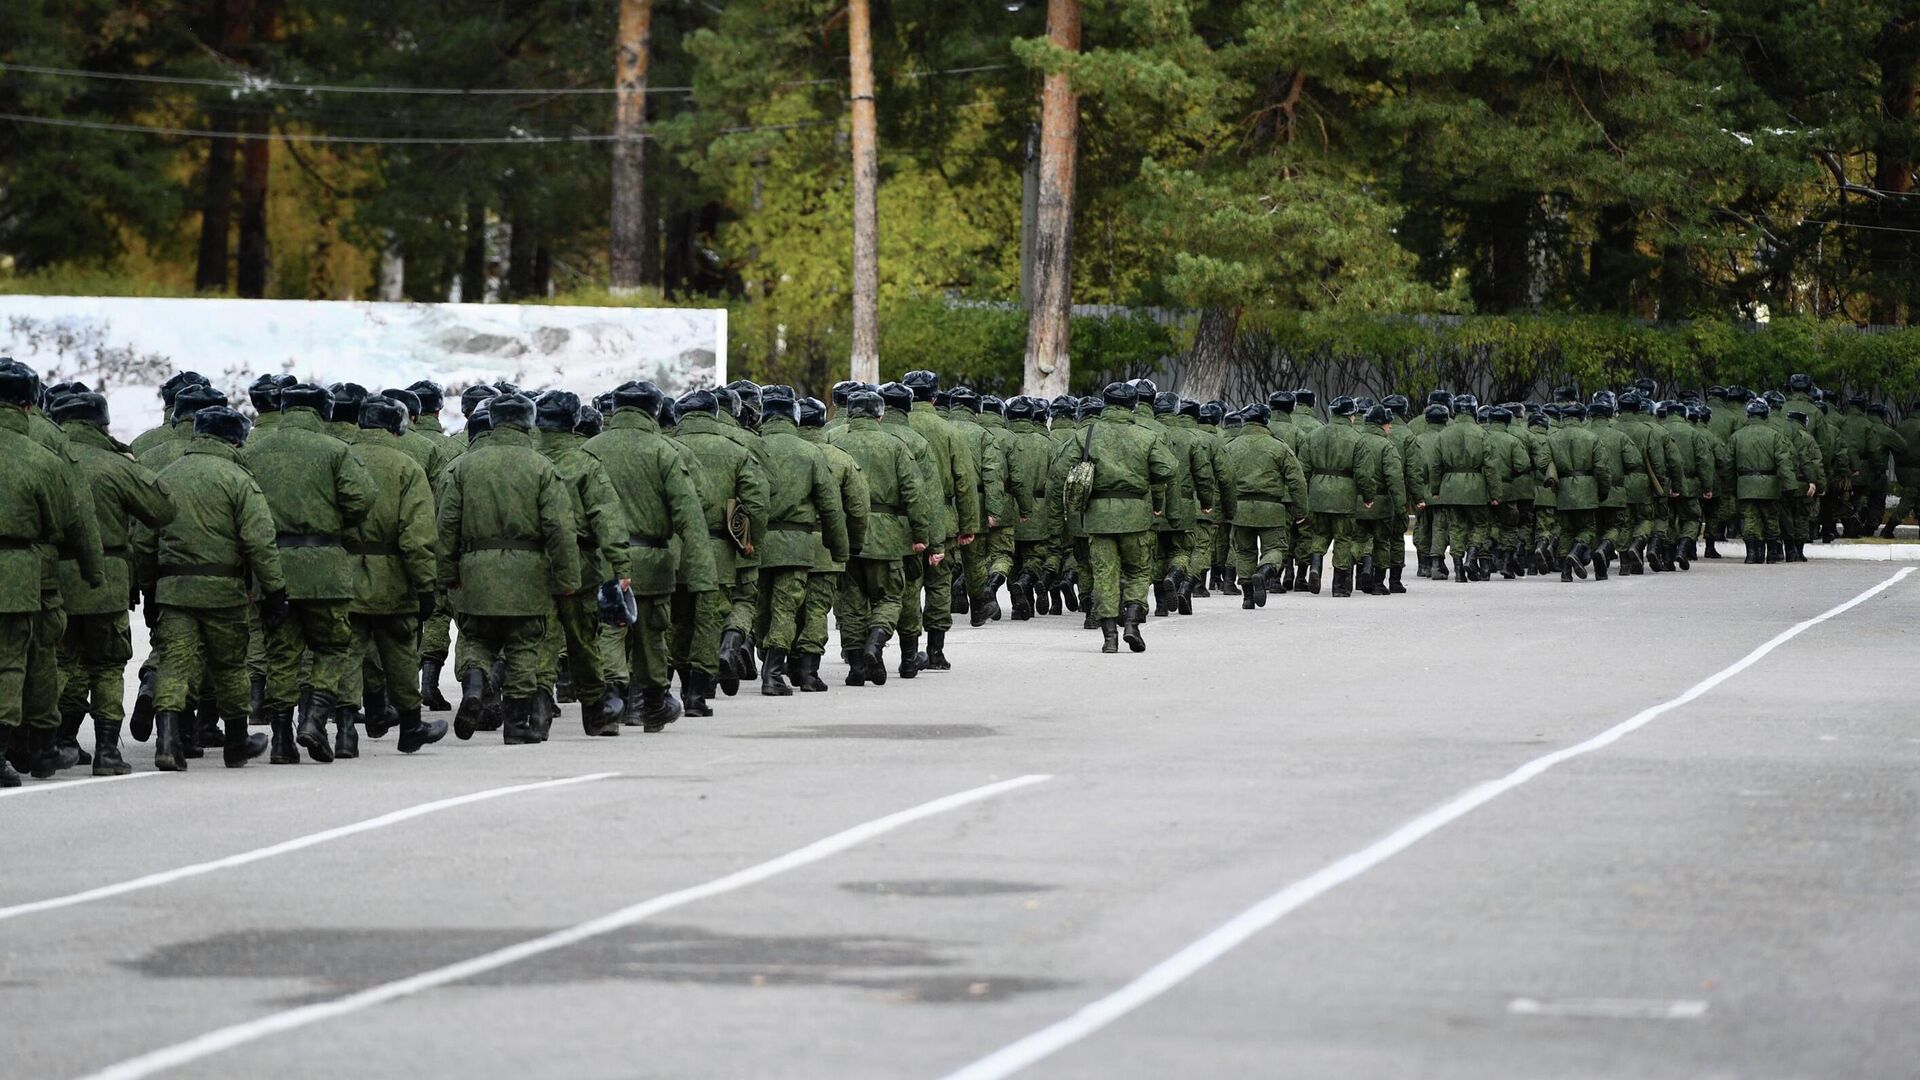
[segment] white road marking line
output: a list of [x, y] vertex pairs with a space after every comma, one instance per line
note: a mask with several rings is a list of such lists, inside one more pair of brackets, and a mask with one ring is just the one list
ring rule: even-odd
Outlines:
[[1087, 1005], [1074, 1014], [946, 1075], [946, 1080], [999, 1080], [1014, 1074], [1078, 1042], [1170, 990], [1266, 928], [1320, 896], [1356, 878], [1483, 805], [1570, 760], [1608, 746], [1669, 711], [1691, 702], [1747, 669], [1797, 635], [1857, 606], [1914, 573], [1910, 566], [1842, 604], [1791, 627], [1677, 697], [1655, 705], [1581, 743], [1533, 759], [1503, 777], [1475, 786], [1365, 847], [1280, 890], [1179, 951], [1118, 990]]
[[411, 820], [441, 811], [516, 794], [600, 780], [619, 775], [615, 772], [604, 772], [485, 790], [413, 806], [371, 818], [260, 848], [74, 893], [0, 908], [0, 921], [115, 897], [222, 870], [235, 868]]
[[117, 781], [133, 780], [162, 775], [159, 771], [137, 772], [115, 776], [109, 776], [49, 782], [26, 780], [21, 787], [0, 792], [0, 798], [14, 797], [42, 792], [48, 792]]
[[1051, 779], [1038, 773], [1005, 780], [950, 795], [860, 824], [775, 858], [695, 886], [663, 894], [580, 924], [447, 966], [328, 1001], [276, 1013], [213, 1031], [174, 1045], [155, 1050], [90, 1074], [85, 1080], [134, 1080], [190, 1063], [265, 1037], [355, 1012], [472, 977], [633, 925], [660, 913], [752, 885], [827, 858], [912, 823]]
[[1709, 1010], [1709, 1002], [1697, 999], [1657, 1000], [1603, 998], [1540, 1000], [1522, 997], [1508, 1003], [1507, 1012], [1516, 1015], [1608, 1019], [1694, 1020], [1704, 1018]]

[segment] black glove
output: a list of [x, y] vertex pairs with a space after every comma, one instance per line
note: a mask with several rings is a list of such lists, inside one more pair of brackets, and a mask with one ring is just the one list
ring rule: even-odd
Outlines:
[[275, 629], [284, 624], [290, 614], [290, 606], [286, 591], [282, 589], [266, 593], [261, 600], [261, 619], [263, 627], [269, 630]]
[[431, 592], [426, 592], [419, 595], [418, 617], [420, 622], [424, 623], [430, 620], [437, 610], [437, 602], [435, 594]]

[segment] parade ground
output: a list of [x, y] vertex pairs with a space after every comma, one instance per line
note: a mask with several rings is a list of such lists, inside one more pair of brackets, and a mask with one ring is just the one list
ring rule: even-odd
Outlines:
[[1189, 616], [1149, 620], [1147, 654], [1106, 656], [1076, 615], [953, 631], [952, 670], [850, 690], [837, 655], [822, 665], [831, 693], [763, 700], [752, 686], [660, 734], [587, 739], [571, 705], [544, 746], [448, 740], [403, 758], [388, 735], [350, 762], [223, 769], [217, 749], [182, 774], [153, 774], [151, 744], [124, 743], [134, 776], [93, 781], [83, 768], [0, 795], [10, 846], [0, 884], [0, 1076], [453, 1077], [1202, 1078], [1911, 1077], [1920, 1048], [1920, 735], [1920, 578], [1907, 563], [1853, 561], [1746, 567], [1736, 557], [1687, 572], [1565, 587], [1556, 577], [1464, 586], [1409, 580], [1405, 597], [1278, 596], [1256, 613], [1217, 593]]

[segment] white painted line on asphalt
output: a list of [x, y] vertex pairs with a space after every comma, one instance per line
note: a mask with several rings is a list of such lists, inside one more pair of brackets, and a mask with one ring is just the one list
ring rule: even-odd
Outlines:
[[1624, 999], [1603, 998], [1540, 1000], [1525, 997], [1512, 999], [1506, 1011], [1516, 1015], [1606, 1019], [1696, 1020], [1704, 1018], [1709, 1010], [1709, 1002], [1696, 999], [1662, 1000]]
[[0, 791], [0, 798], [14, 797], [42, 792], [47, 792], [118, 781], [132, 780], [162, 775], [159, 771], [137, 772], [116, 776], [93, 777], [81, 779], [47, 782], [29, 780], [18, 788]]
[[197, 863], [67, 895], [0, 908], [0, 921], [32, 914], [69, 907], [165, 885], [209, 873], [239, 867], [454, 808], [512, 795], [600, 780], [620, 775], [616, 772], [605, 772], [491, 789], [413, 806], [364, 820], [214, 860]]
[[271, 1035], [344, 1015], [469, 978], [634, 925], [660, 913], [749, 886], [827, 858], [912, 823], [1052, 779], [1048, 774], [1023, 776], [959, 792], [855, 826], [775, 858], [695, 886], [663, 894], [591, 920], [470, 959], [336, 999], [276, 1013], [214, 1031], [130, 1059], [88, 1075], [87, 1080], [134, 1080], [184, 1065]]
[[1169, 991], [1261, 931], [1315, 899], [1356, 878], [1483, 805], [1564, 763], [1608, 746], [1669, 711], [1692, 702], [1747, 669], [1792, 638], [1859, 605], [1914, 573], [1910, 566], [1842, 604], [1787, 629], [1677, 697], [1655, 705], [1581, 743], [1533, 759], [1503, 777], [1476, 786], [1365, 847], [1278, 891], [1156, 965], [1133, 981], [1065, 1018], [946, 1075], [946, 1080], [996, 1080], [1013, 1075], [1082, 1040]]

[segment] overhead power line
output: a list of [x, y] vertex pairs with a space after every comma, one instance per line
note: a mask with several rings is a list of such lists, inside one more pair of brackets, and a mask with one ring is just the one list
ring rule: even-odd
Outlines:
[[[187, 77], [124, 72], [105, 72], [0, 62], [0, 70], [50, 77], [206, 87], [243, 92], [274, 90], [310, 93], [411, 95], [466, 97], [533, 96], [611, 96], [623, 92], [618, 87], [467, 88], [286, 82], [247, 75], [237, 78]], [[907, 73], [908, 79], [971, 74], [1005, 69], [1013, 65], [996, 64]], [[694, 86], [647, 86], [645, 94], [692, 94]], [[813, 79], [782, 84], [789, 88], [840, 83], [842, 79]]]
[[[625, 138], [619, 134], [594, 132], [559, 135], [534, 134], [503, 136], [368, 136], [276, 131], [267, 137], [293, 143], [375, 145], [529, 145], [618, 142]], [[43, 126], [182, 137], [247, 139], [261, 136], [244, 132], [210, 130], [0, 113], [0, 120]], [[825, 120], [769, 125], [727, 127], [719, 130], [720, 135], [786, 130], [827, 125], [836, 121]], [[636, 137], [643, 140], [654, 137], [643, 131]]]

